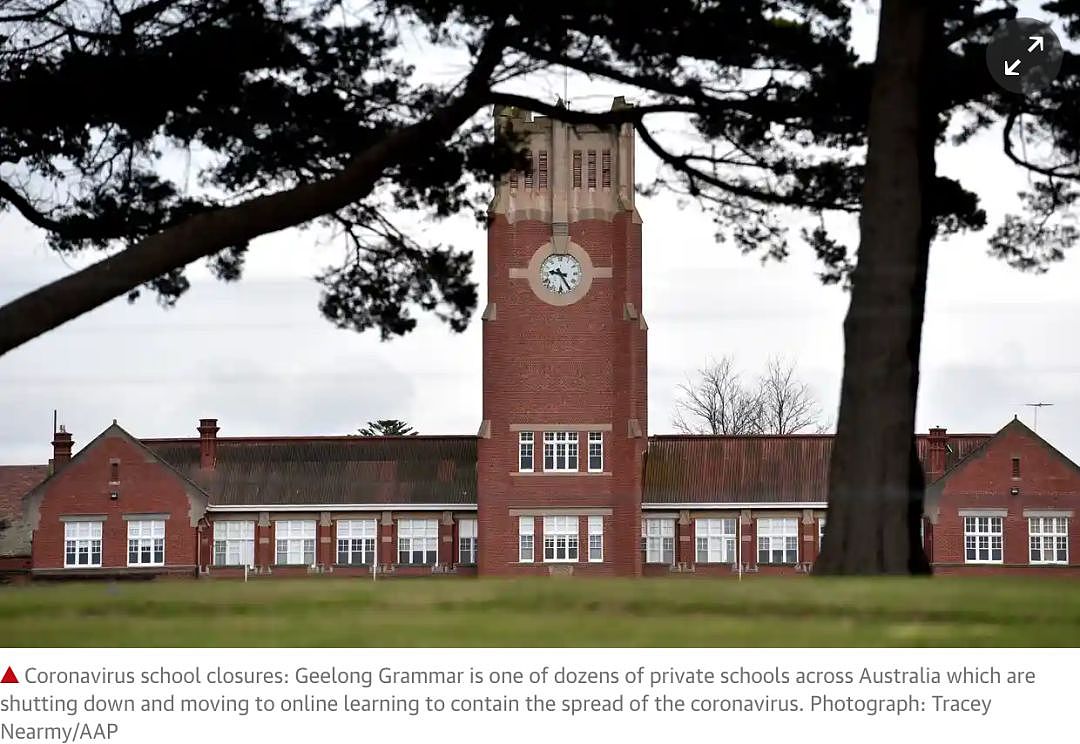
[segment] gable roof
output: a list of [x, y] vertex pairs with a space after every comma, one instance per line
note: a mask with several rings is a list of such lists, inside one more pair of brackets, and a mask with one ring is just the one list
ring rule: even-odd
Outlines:
[[198, 485], [190, 481], [184, 473], [179, 472], [119, 425], [114, 419], [112, 424], [84, 446], [65, 464], [57, 468], [20, 496], [14, 510], [9, 527], [0, 533], [0, 556], [29, 555], [33, 531], [37, 529], [41, 502], [49, 485], [70, 467], [93, 451], [98, 443], [109, 437], [120, 437], [159, 463], [175, 477], [184, 483], [189, 496], [194, 496], [196, 501], [201, 501], [200, 511], [205, 511], [205, 495]]
[[196, 484], [209, 496], [211, 506], [391, 504], [476, 504], [477, 437], [473, 436], [413, 436], [392, 437], [311, 437], [217, 438], [215, 468], [200, 468], [200, 439], [143, 439], [144, 445]]
[[970, 464], [979, 460], [981, 456], [987, 452], [994, 442], [1009, 433], [1017, 433], [1036, 442], [1052, 456], [1068, 466], [1080, 475], [1080, 466], [1069, 458], [1030, 428], [1014, 415], [1014, 419], [1010, 421], [996, 433], [988, 437], [955, 467], [951, 469], [927, 488], [927, 495], [937, 497], [941, 492], [950, 478], [962, 470]]
[[[670, 435], [650, 437], [646, 463], [643, 502], [661, 504], [728, 503], [823, 503], [827, 501], [829, 467], [834, 439], [833, 435], [701, 436]], [[987, 434], [948, 434], [945, 466], [947, 474], [992, 436]], [[926, 471], [929, 448], [929, 435], [916, 435], [916, 449]]]

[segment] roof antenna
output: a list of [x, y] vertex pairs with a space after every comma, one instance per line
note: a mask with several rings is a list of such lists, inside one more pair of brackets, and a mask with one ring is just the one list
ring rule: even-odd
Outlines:
[[1053, 403], [1037, 402], [1039, 403], [1026, 403], [1025, 406], [1033, 408], [1034, 414], [1034, 420], [1033, 431], [1037, 433], [1038, 427], [1038, 410], [1043, 407], [1048, 407], [1054, 405]]

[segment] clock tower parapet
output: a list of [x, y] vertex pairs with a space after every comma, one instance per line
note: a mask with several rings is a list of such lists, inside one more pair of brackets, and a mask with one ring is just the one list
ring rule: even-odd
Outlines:
[[[507, 173], [496, 183], [495, 196], [488, 211], [492, 215], [504, 215], [510, 224], [523, 219], [542, 221], [554, 225], [563, 225], [589, 219], [611, 220], [619, 212], [634, 211], [634, 220], [639, 221], [634, 206], [634, 132], [631, 124], [603, 127], [567, 123], [510, 107], [495, 108], [496, 134], [512, 131], [523, 137], [529, 160], [526, 170]], [[613, 100], [612, 109], [629, 107], [622, 96]]]

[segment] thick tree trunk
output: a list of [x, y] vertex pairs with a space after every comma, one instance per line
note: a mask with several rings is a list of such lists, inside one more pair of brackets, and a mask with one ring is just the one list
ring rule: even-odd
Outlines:
[[849, 310], [845, 322], [845, 361], [837, 432], [831, 462], [828, 519], [822, 552], [813, 569], [817, 574], [905, 574], [929, 572], [929, 566], [918, 537], [925, 481], [915, 451], [914, 425], [929, 246], [933, 230], [931, 190], [935, 175], [934, 146], [937, 132], [935, 71], [941, 28], [939, 0], [883, 0], [873, 90], [870, 104], [867, 160], [860, 226], [861, 236]]

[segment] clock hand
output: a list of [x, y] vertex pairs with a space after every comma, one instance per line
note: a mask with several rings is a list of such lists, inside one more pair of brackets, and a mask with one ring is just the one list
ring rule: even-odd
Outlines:
[[568, 291], [570, 290], [570, 287], [567, 280], [566, 276], [562, 274], [560, 274], [561, 281]]

